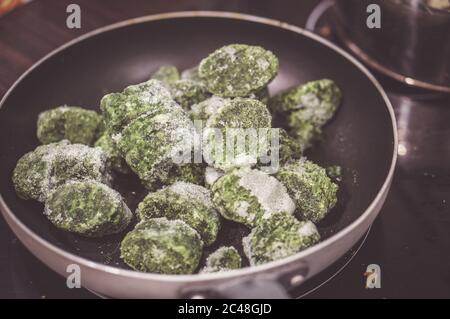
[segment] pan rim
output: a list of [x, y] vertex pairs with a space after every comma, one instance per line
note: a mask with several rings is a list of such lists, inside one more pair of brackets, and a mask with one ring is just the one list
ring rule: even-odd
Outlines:
[[37, 61], [20, 76], [7, 91], [0, 101], [0, 109], [13, 91], [25, 77], [45, 61], [75, 44], [102, 33], [128, 26], [153, 21], [173, 19], [198, 17], [203, 18], [219, 18], [239, 20], [268, 25], [294, 32], [309, 38], [336, 52], [345, 58], [361, 71], [373, 84], [383, 99], [389, 113], [393, 130], [393, 155], [389, 170], [383, 184], [370, 204], [358, 218], [340, 231], [321, 242], [303, 251], [291, 256], [264, 264], [223, 272], [204, 274], [174, 275], [147, 273], [115, 267], [99, 263], [73, 254], [58, 247], [39, 236], [24, 224], [10, 209], [0, 193], [0, 209], [6, 221], [10, 221], [39, 245], [64, 258], [85, 267], [123, 277], [130, 277], [142, 280], [176, 282], [197, 282], [211, 280], [224, 280], [258, 273], [285, 265], [292, 262], [299, 261], [339, 240], [357, 228], [373, 211], [388, 192], [396, 166], [398, 142], [397, 126], [393, 107], [383, 88], [366, 67], [354, 57], [336, 45], [316, 34], [299, 27], [278, 20], [241, 13], [221, 11], [180, 11], [148, 15], [129, 19], [114, 23], [88, 32], [56, 48]]

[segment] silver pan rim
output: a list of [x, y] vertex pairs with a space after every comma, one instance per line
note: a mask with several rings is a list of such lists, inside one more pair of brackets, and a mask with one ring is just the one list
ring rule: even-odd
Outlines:
[[316, 34], [301, 28], [278, 20], [246, 14], [221, 11], [180, 11], [150, 15], [129, 19], [93, 30], [66, 43], [51, 51], [25, 71], [8, 90], [0, 101], [0, 110], [11, 93], [26, 76], [45, 61], [62, 51], [79, 42], [105, 32], [135, 24], [145, 23], [151, 21], [192, 17], [221, 18], [248, 21], [277, 27], [300, 34], [318, 42], [339, 54], [348, 60], [360, 70], [372, 83], [382, 97], [390, 115], [393, 129], [394, 143], [392, 159], [388, 174], [382, 186], [370, 204], [358, 218], [339, 232], [319, 243], [307, 249], [289, 257], [274, 261], [261, 265], [223, 272], [206, 274], [172, 275], [146, 273], [114, 267], [95, 262], [68, 252], [56, 246], [37, 235], [17, 218], [8, 206], [0, 193], [0, 210], [12, 230], [17, 235], [16, 227], [42, 248], [84, 267], [118, 276], [151, 281], [184, 282], [184, 283], [201, 282], [212, 280], [224, 280], [262, 272], [301, 260], [310, 255], [329, 246], [349, 234], [361, 224], [373, 213], [388, 191], [392, 180], [396, 165], [398, 141], [397, 127], [394, 110], [388, 97], [381, 85], [362, 63], [345, 51], [329, 41]]

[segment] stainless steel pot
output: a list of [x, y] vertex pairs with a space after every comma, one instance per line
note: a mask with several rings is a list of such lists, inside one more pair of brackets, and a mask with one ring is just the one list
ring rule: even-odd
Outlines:
[[[0, 102], [0, 146], [5, 151], [0, 156], [0, 208], [8, 224], [23, 244], [37, 257], [55, 271], [65, 277], [68, 264], [78, 264], [81, 269], [81, 285], [105, 296], [127, 298], [147, 297], [156, 298], [199, 297], [286, 297], [288, 291], [321, 271], [346, 253], [369, 228], [383, 205], [393, 177], [397, 153], [397, 132], [393, 109], [382, 88], [372, 75], [355, 59], [341, 49], [312, 33], [278, 21], [241, 14], [222, 12], [181, 12], [142, 17], [122, 22], [91, 32], [59, 48], [43, 58], [17, 80]], [[325, 140], [307, 155], [322, 163], [339, 163], [345, 168], [339, 205], [327, 220], [319, 225], [324, 241], [291, 257], [258, 266], [220, 273], [176, 276], [143, 273], [130, 270], [118, 263], [113, 266], [104, 262], [97, 246], [80, 238], [75, 239], [54, 229], [39, 212], [42, 208], [39, 204], [24, 201], [16, 196], [10, 178], [17, 159], [35, 145], [35, 122], [38, 113], [48, 105], [56, 105], [64, 101], [77, 101], [84, 105], [94, 105], [106, 91], [114, 91], [130, 83], [139, 82], [147, 78], [150, 71], [142, 68], [154, 69], [165, 61], [184, 67], [189, 67], [214, 48], [229, 42], [256, 43], [273, 50], [281, 60], [280, 73], [270, 89], [276, 90], [311, 79], [327, 76], [334, 79], [343, 90], [345, 100], [334, 121], [325, 128]], [[132, 189], [124, 190], [127, 199]], [[19, 126], [22, 132], [18, 137], [16, 132]], [[230, 227], [225, 233], [234, 234]], [[81, 249], [73, 249], [78, 245], [82, 245]]]
[[[337, 0], [331, 11], [333, 25], [339, 37], [353, 53], [368, 65], [389, 76], [410, 85], [438, 91], [450, 92], [450, 2], [446, 0], [378, 0], [374, 1], [366, 0]], [[370, 13], [366, 11], [370, 4], [378, 4], [381, 12], [381, 28], [369, 29], [365, 22]]]

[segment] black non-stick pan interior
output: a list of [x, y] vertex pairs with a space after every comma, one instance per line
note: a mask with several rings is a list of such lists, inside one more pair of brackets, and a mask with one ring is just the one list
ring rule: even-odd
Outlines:
[[[326, 127], [323, 139], [307, 152], [307, 156], [324, 166], [341, 164], [343, 171], [338, 204], [326, 219], [318, 225], [323, 238], [327, 238], [346, 227], [363, 213], [379, 191], [388, 174], [393, 155], [394, 139], [391, 119], [382, 97], [374, 85], [365, 74], [347, 59], [323, 44], [306, 36], [271, 25], [241, 20], [209, 17], [186, 17], [173, 19], [151, 21], [130, 25], [100, 33], [76, 43], [52, 56], [27, 75], [15, 88], [6, 99], [0, 111], [0, 192], [8, 206], [24, 224], [41, 237], [71, 253], [102, 263], [126, 267], [120, 262], [118, 248], [122, 235], [93, 240], [71, 235], [55, 229], [42, 214], [43, 205], [35, 202], [22, 200], [16, 196], [11, 180], [12, 172], [18, 159], [25, 153], [35, 148], [38, 144], [36, 137], [36, 121], [38, 113], [46, 109], [63, 104], [80, 106], [97, 109], [101, 97], [107, 93], [122, 90], [125, 86], [141, 82], [149, 78], [150, 74], [163, 64], [173, 64], [182, 69], [196, 65], [202, 57], [224, 44], [241, 43], [259, 45], [271, 50], [279, 57], [281, 71], [270, 87], [271, 94], [290, 86], [311, 80], [323, 78], [333, 79], [343, 91], [344, 99], [336, 118]], [[132, 210], [146, 194], [135, 176], [120, 176], [116, 186], [122, 193]], [[240, 238], [249, 231], [233, 222], [224, 222], [220, 239], [208, 251], [225, 244], [233, 244], [240, 248]]]

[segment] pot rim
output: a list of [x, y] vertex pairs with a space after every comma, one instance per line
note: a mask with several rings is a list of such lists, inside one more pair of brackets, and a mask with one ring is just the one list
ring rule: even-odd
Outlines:
[[[379, 44], [383, 44], [381, 49], [377, 49], [373, 44], [364, 44], [353, 36], [352, 27], [349, 23], [345, 7], [340, 2], [335, 2], [331, 12], [332, 19], [331, 23], [337, 37], [344, 47], [371, 69], [399, 82], [409, 87], [428, 90], [439, 93], [450, 93], [450, 79], [441, 77], [435, 74], [431, 76], [422, 71], [418, 72], [413, 68], [408, 68], [398, 61], [393, 64], [378, 59], [376, 52], [381, 53], [381, 50], [385, 50], [384, 41], [378, 40]], [[377, 3], [387, 9], [401, 22], [420, 19], [430, 19], [439, 18], [442, 23], [450, 21], [450, 11], [438, 9], [428, 8], [428, 11], [411, 5], [412, 1], [402, 1], [398, 2], [384, 0]], [[420, 31], [399, 28], [400, 32], [415, 33]], [[415, 66], [425, 63], [423, 58], [419, 61], [411, 62], [413, 66]], [[403, 44], [397, 43], [398, 49], [406, 49], [407, 47]], [[365, 7], [370, 2], [366, 1], [358, 4]], [[419, 22], [415, 21], [419, 29]], [[427, 26], [421, 26], [423, 30]], [[391, 31], [385, 31], [386, 34]], [[390, 20], [394, 20], [393, 16]]]
[[46, 60], [77, 43], [105, 32], [127, 26], [152, 21], [181, 18], [193, 17], [235, 19], [268, 25], [291, 31], [300, 34], [318, 42], [344, 57], [359, 69], [374, 85], [382, 97], [388, 110], [392, 124], [394, 141], [392, 160], [386, 179], [375, 197], [370, 204], [358, 218], [339, 232], [311, 247], [294, 255], [264, 264], [223, 272], [200, 274], [174, 275], [147, 273], [114, 267], [89, 260], [66, 251], [56, 246], [39, 236], [18, 219], [7, 205], [0, 193], [0, 209], [5, 219], [9, 220], [23, 232], [42, 247], [57, 255], [84, 267], [118, 276], [153, 281], [182, 282], [186, 283], [229, 279], [259, 273], [298, 261], [328, 246], [346, 236], [363, 223], [365, 219], [373, 213], [376, 207], [388, 191], [396, 167], [398, 142], [397, 127], [393, 108], [384, 90], [375, 78], [358, 60], [342, 49], [318, 35], [304, 29], [278, 20], [246, 14], [221, 11], [181, 11], [148, 15], [129, 19], [115, 23], [93, 30], [66, 43], [51, 51], [35, 63], [20, 76], [8, 90], [0, 101], [0, 110], [11, 93], [25, 77]]
[[402, 72], [389, 67], [385, 66], [363, 50], [363, 49], [348, 37], [338, 28], [337, 31], [338, 35], [342, 40], [345, 46], [356, 56], [367, 65], [371, 68], [385, 75], [410, 87], [414, 87], [422, 89], [430, 90], [439, 93], [450, 93], [450, 86], [443, 84], [438, 84], [425, 80], [421, 80], [416, 77], [406, 75]]

